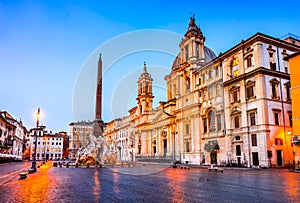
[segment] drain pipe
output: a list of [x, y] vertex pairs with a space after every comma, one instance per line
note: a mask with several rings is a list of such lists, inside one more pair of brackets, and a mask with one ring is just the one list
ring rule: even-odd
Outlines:
[[246, 123], [247, 129], [248, 145], [248, 152], [249, 160], [248, 167], [252, 168], [251, 161], [251, 152], [250, 135], [249, 124], [248, 111], [248, 107], [247, 94], [246, 87], [247, 89], [246, 82], [246, 78], [245, 73], [246, 75], [245, 69], [244, 54], [245, 56], [244, 51], [244, 40], [242, 40], [242, 55], [243, 59], [242, 61], [243, 65], [244, 77], [243, 76], [244, 82], [245, 99], [246, 109]]

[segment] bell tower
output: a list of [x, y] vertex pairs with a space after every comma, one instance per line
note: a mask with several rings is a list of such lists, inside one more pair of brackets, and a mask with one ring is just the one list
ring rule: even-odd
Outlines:
[[153, 99], [154, 97], [152, 93], [152, 82], [153, 80], [151, 76], [147, 71], [146, 63], [144, 62], [143, 72], [140, 77], [137, 83], [138, 83], [138, 95], [136, 99], [137, 101], [137, 111], [138, 115], [142, 115], [151, 110], [152, 110], [153, 103]]

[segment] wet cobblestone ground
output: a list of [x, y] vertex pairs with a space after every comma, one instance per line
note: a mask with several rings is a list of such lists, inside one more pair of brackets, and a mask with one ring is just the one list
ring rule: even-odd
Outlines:
[[[20, 181], [18, 174], [13, 176], [9, 181], [0, 185], [0, 202], [300, 202], [300, 174], [283, 170], [266, 169], [236, 170], [226, 170], [222, 173], [208, 172], [208, 169], [192, 168], [188, 170], [180, 169], [166, 168], [159, 166], [138, 166], [130, 168], [78, 168], [52, 167], [50, 162], [44, 165], [34, 174], [28, 174], [26, 179]], [[123, 172], [135, 174], [146, 171], [147, 175], [135, 175], [125, 174]], [[150, 173], [154, 168], [157, 172], [155, 173]]]

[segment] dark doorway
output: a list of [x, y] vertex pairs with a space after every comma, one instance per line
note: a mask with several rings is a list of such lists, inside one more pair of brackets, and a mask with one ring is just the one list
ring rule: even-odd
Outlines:
[[155, 156], [156, 153], [156, 146], [153, 146], [153, 152]]
[[49, 160], [49, 154], [46, 154], [46, 161]]
[[252, 154], [253, 164], [254, 166], [258, 166], [259, 165], [259, 161], [258, 152], [253, 152]]
[[217, 153], [214, 149], [210, 154], [211, 162], [211, 164], [217, 164]]
[[164, 139], [163, 142], [164, 151], [164, 155], [166, 158], [167, 148], [167, 139]]
[[241, 157], [238, 157], [237, 159], [238, 163], [238, 167], [241, 167]]
[[282, 150], [276, 150], [277, 160], [277, 166], [282, 166]]

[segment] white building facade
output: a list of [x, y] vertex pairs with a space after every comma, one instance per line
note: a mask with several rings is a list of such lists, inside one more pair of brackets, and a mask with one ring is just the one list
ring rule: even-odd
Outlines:
[[292, 122], [289, 65], [283, 58], [300, 50], [298, 43], [292, 43], [260, 33], [258, 33], [243, 41], [227, 51], [217, 56], [210, 49], [205, 46], [205, 38], [201, 30], [195, 23], [195, 19], [191, 16], [187, 32], [179, 45], [181, 50], [173, 63], [170, 74], [166, 76], [168, 101], [160, 103], [160, 107], [152, 108], [153, 99], [151, 75], [147, 71], [145, 64], [143, 72], [138, 80], [137, 106], [129, 110], [129, 117], [114, 120], [107, 125], [104, 134], [110, 146], [108, 150], [111, 154], [113, 148], [121, 161], [129, 158], [121, 153], [132, 137], [134, 157], [160, 157], [195, 164], [212, 164], [251, 167], [280, 167], [293, 162], [293, 147], [291, 143]]
[[40, 126], [39, 128], [35, 128], [31, 129], [29, 134], [30, 140], [28, 145], [30, 146], [30, 159], [32, 160], [34, 155], [35, 149], [35, 141], [37, 140], [36, 156], [36, 160], [53, 160], [62, 159], [63, 149], [63, 135], [56, 133], [49, 132], [47, 131], [45, 126]]
[[89, 121], [81, 121], [77, 122], [73, 122], [69, 124], [70, 129], [69, 144], [69, 158], [71, 159], [75, 159], [77, 158], [77, 154], [89, 144], [89, 139], [88, 139], [93, 132], [93, 122]]

